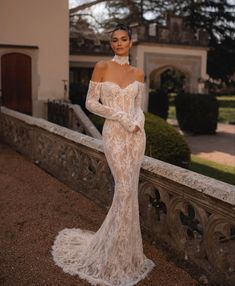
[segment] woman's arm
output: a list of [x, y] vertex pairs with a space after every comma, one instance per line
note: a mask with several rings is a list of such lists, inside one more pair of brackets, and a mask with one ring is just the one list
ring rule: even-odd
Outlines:
[[135, 99], [135, 107], [136, 111], [135, 116], [135, 120], [136, 124], [139, 128], [140, 129], [144, 129], [145, 116], [144, 115], [142, 108], [142, 100], [145, 93], [145, 89], [144, 76], [143, 72], [138, 69], [136, 69], [135, 73], [135, 77], [138, 82], [138, 93]]
[[115, 120], [119, 121], [122, 126], [129, 132], [133, 132], [135, 128], [135, 124], [133, 120], [131, 120], [126, 112], [122, 111], [116, 110], [112, 107], [106, 106], [99, 102], [101, 91], [101, 81], [102, 81], [105, 70], [106, 64], [105, 62], [100, 62], [96, 64], [92, 77], [92, 79], [90, 82], [88, 91], [86, 99], [86, 108], [93, 113], [110, 120]]

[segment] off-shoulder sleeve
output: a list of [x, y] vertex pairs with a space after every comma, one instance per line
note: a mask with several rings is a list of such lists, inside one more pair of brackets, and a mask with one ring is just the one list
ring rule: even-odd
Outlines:
[[90, 81], [87, 95], [86, 100], [86, 108], [93, 113], [107, 119], [120, 121], [120, 123], [127, 131], [132, 132], [135, 128], [136, 124], [135, 124], [134, 120], [131, 119], [126, 112], [122, 111], [116, 110], [113, 108], [105, 105], [99, 102], [101, 91], [101, 83], [99, 82]]
[[140, 129], [144, 129], [145, 116], [144, 115], [142, 108], [142, 100], [145, 93], [145, 84], [140, 82], [138, 84], [138, 91], [137, 95], [135, 99], [135, 110], [136, 108], [135, 117], [135, 121], [136, 125], [138, 125]]

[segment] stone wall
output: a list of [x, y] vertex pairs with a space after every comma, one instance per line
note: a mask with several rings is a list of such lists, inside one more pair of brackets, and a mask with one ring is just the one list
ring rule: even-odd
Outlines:
[[[200, 267], [216, 285], [235, 285], [235, 187], [233, 186], [149, 157], [145, 157], [142, 165], [139, 188], [140, 218], [143, 232], [151, 241], [164, 242], [176, 252], [179, 256], [191, 261]], [[3, 107], [0, 113], [0, 133], [1, 139], [45, 170], [74, 189], [106, 208], [110, 206], [113, 194], [113, 180], [104, 155], [101, 141], [46, 121], [21, 114]]]

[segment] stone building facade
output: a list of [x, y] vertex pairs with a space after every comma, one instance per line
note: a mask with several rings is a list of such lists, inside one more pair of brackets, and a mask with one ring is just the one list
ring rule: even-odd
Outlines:
[[[134, 44], [131, 50], [130, 58], [133, 65], [138, 67], [144, 71], [146, 78], [147, 91], [143, 105], [144, 110], [148, 111], [148, 92], [150, 88], [156, 88], [160, 87], [161, 75], [164, 71], [171, 69], [181, 72], [185, 77], [185, 90], [191, 92], [197, 92], [201, 93], [205, 91], [204, 89], [203, 80], [207, 78], [206, 68], [207, 64], [207, 36], [202, 30], [196, 35], [185, 25], [182, 17], [174, 16], [168, 16], [166, 26], [160, 26], [153, 24], [146, 26], [136, 25], [132, 27]], [[82, 75], [87, 74], [83, 80], [87, 83], [95, 63], [99, 60], [106, 60], [112, 58], [112, 52], [109, 46], [108, 40], [92, 41], [92, 38], [87, 39], [83, 39], [83, 43], [76, 44], [78, 40], [75, 34], [70, 40], [70, 73], [72, 81], [77, 79], [81, 79]]]
[[68, 43], [69, 35], [69, 15], [68, 0], [63, 0], [59, 1], [55, 0], [48, 1], [44, 0], [39, 1], [23, 0], [19, 1], [9, 0], [0, 0], [0, 87], [2, 100], [2, 104], [12, 109], [35, 116], [42, 117], [46, 117], [46, 105], [48, 98], [63, 99], [66, 95], [66, 84], [69, 79], [69, 47]]

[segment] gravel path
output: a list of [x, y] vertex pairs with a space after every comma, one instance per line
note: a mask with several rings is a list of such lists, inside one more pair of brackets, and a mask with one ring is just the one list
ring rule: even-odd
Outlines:
[[[106, 214], [104, 210], [80, 194], [75, 192], [33, 164], [5, 145], [0, 144], [0, 251], [0, 285], [7, 286], [82, 286], [90, 285], [84, 281], [65, 273], [58, 267], [54, 263], [50, 252], [53, 241], [58, 232], [62, 229], [66, 227], [70, 228], [77, 227], [96, 231], [99, 227], [104, 219]], [[195, 286], [199, 284], [186, 272], [168, 260], [170, 258], [165, 253], [144, 241], [144, 251], [149, 258], [153, 259], [157, 266], [146, 279], [137, 284], [140, 286]]]

